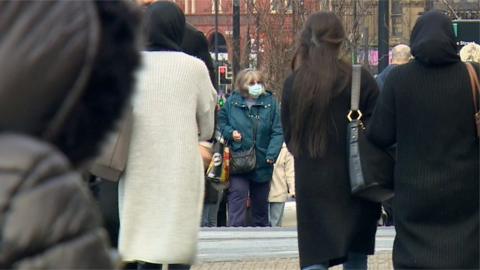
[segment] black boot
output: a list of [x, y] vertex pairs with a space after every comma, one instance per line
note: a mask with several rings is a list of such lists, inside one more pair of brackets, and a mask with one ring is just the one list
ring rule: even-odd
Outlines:
[[144, 262], [141, 262], [137, 265], [139, 265], [138, 270], [160, 270], [162, 269], [162, 265], [161, 264], [157, 264]]
[[168, 270], [190, 270], [191, 265], [177, 264], [169, 264]]

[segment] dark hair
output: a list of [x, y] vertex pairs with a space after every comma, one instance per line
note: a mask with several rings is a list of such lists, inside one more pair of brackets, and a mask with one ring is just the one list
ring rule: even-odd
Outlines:
[[319, 12], [311, 15], [307, 20], [299, 38], [297, 53], [298, 60], [301, 64], [297, 69], [293, 84], [293, 94], [290, 99], [288, 120], [292, 128], [289, 148], [295, 156], [305, 153], [314, 158], [323, 156], [326, 150], [329, 121], [329, 109], [331, 100], [342, 92], [350, 82], [351, 67], [339, 59], [340, 48], [345, 38], [345, 33], [340, 20], [335, 14], [328, 12]]
[[60, 132], [53, 142], [70, 160], [72, 164], [77, 165], [96, 154], [102, 141], [108, 132], [112, 130], [116, 122], [120, 117], [133, 91], [134, 81], [134, 72], [139, 65], [139, 52], [137, 35], [140, 17], [138, 12], [133, 7], [122, 1], [95, 1], [101, 28], [101, 37], [99, 47], [90, 78], [83, 95], [70, 114], [68, 119]]
[[299, 55], [300, 51], [298, 47], [295, 52], [290, 63], [291, 72], [297, 70], [301, 63], [300, 64], [300, 59]]

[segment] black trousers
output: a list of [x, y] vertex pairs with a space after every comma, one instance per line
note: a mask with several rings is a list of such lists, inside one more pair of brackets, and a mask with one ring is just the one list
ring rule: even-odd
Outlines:
[[394, 226], [395, 224], [393, 216], [393, 209], [392, 204], [393, 200], [391, 199], [388, 200], [383, 202], [382, 205], [384, 209], [387, 214], [386, 220], [384, 221], [384, 225], [387, 226]]
[[97, 201], [97, 203], [101, 212], [104, 223], [104, 226], [108, 233], [111, 243], [112, 247], [117, 247], [118, 243], [119, 225], [118, 202], [118, 183], [106, 180], [103, 180], [92, 175], [90, 181], [90, 188], [93, 194]]

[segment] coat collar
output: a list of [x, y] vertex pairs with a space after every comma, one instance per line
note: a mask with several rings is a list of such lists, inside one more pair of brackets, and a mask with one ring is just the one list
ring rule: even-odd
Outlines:
[[[271, 99], [272, 93], [269, 91], [267, 91], [259, 97], [257, 98], [256, 103], [252, 106], [270, 106], [271, 104]], [[241, 107], [247, 107], [246, 100], [246, 98], [241, 95], [236, 91], [235, 90], [232, 94], [231, 98], [232, 100], [232, 104]]]

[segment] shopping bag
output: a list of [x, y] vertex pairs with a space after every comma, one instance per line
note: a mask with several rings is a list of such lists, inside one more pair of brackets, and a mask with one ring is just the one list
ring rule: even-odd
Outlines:
[[206, 177], [207, 181], [211, 181], [214, 187], [218, 190], [223, 190], [227, 188], [229, 183], [230, 173], [230, 151], [229, 147], [225, 145], [218, 139], [213, 146], [213, 153], [211, 161], [206, 173]]

